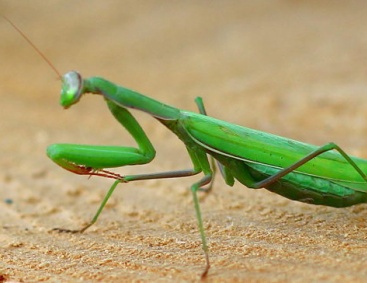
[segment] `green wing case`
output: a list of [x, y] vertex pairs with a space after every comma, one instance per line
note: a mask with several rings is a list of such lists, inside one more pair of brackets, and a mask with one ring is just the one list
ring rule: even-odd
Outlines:
[[[308, 154], [317, 149], [317, 146], [308, 144], [267, 133], [236, 125], [210, 117], [190, 112], [182, 111], [180, 122], [192, 139], [206, 149], [236, 159], [266, 165], [277, 168], [286, 168], [303, 158]], [[327, 179], [331, 179], [335, 182], [350, 187], [356, 186], [356, 190], [367, 191], [367, 183], [345, 159], [342, 155], [335, 151], [329, 151], [322, 154], [298, 168], [295, 172], [316, 176]], [[367, 172], [367, 160], [355, 157], [351, 159], [360, 167], [363, 172]]]

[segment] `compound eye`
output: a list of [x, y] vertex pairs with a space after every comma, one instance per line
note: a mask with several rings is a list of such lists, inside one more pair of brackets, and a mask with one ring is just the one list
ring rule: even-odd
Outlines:
[[83, 88], [83, 80], [81, 76], [78, 72], [74, 71], [71, 71], [67, 73], [62, 77], [62, 87], [60, 100], [60, 104], [65, 108], [67, 108], [74, 104], [78, 102], [81, 96]]

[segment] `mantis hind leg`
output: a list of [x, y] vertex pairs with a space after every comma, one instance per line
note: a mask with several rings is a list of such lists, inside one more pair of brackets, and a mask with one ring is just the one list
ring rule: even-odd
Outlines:
[[367, 183], [367, 176], [363, 172], [347, 153], [343, 150], [335, 143], [329, 143], [324, 145], [307, 155], [303, 158], [292, 165], [279, 171], [279, 172], [259, 182], [254, 183], [251, 187], [256, 189], [257, 188], [262, 188], [270, 185], [286, 175], [290, 173], [309, 161], [323, 153], [328, 151], [335, 150], [339, 152], [343, 157], [358, 173]]

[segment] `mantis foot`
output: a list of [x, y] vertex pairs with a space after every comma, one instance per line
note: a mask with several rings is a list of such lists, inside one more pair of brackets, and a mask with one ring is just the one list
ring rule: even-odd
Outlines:
[[94, 223], [91, 223], [89, 224], [84, 227], [80, 229], [72, 230], [73, 229], [57, 228], [53, 228], [52, 231], [56, 231], [60, 233], [69, 233], [73, 234], [82, 233]]

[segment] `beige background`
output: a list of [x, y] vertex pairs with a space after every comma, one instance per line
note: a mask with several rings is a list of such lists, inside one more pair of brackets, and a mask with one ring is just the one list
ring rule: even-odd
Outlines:
[[[241, 1], [179, 1], [0, 1], [0, 13], [12, 19], [63, 73], [74, 68], [86, 76], [98, 75], [180, 108], [196, 111], [194, 98], [199, 95], [204, 97], [209, 115], [231, 122], [319, 145], [333, 140], [349, 152], [366, 158], [367, 114], [367, 6], [364, 1]], [[197, 281], [204, 265], [190, 192], [186, 188], [198, 178], [152, 181], [120, 185], [97, 224], [81, 236], [49, 232], [54, 227], [78, 228], [92, 217], [111, 180], [74, 175], [56, 166], [44, 154], [48, 144], [61, 142], [134, 145], [132, 140], [112, 117], [100, 97], [87, 96], [77, 105], [65, 112], [58, 104], [60, 83], [55, 74], [5, 20], [0, 19], [0, 78], [0, 213], [0, 278], [22, 282], [82, 282], [135, 280], [140, 282]], [[203, 215], [210, 246], [211, 269], [207, 282], [365, 282], [367, 275], [367, 205], [362, 205], [346, 209], [319, 207], [289, 201], [264, 190], [252, 191], [238, 184], [230, 188], [218, 177], [213, 192], [202, 201]], [[154, 143], [158, 152], [156, 160], [147, 166], [117, 169], [122, 174], [155, 172], [186, 168], [190, 165], [185, 149], [175, 137], [148, 115], [134, 112]]]

